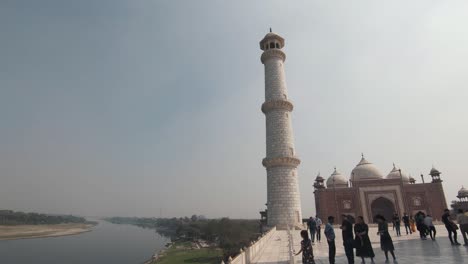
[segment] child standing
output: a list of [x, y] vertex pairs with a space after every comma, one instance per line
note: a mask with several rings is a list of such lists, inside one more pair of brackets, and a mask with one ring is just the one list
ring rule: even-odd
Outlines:
[[302, 230], [301, 233], [300, 233], [303, 240], [301, 242], [301, 248], [299, 252], [295, 255], [300, 255], [298, 254], [302, 253], [302, 263], [305, 264], [315, 264], [313, 252], [312, 243], [310, 239], [309, 238], [307, 230]]

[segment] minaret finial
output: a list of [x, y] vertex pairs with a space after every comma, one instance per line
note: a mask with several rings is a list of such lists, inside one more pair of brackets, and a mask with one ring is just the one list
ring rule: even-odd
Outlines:
[[364, 158], [364, 154], [362, 152], [361, 154], [362, 158]]
[[272, 32], [272, 28], [270, 26], [270, 34]]

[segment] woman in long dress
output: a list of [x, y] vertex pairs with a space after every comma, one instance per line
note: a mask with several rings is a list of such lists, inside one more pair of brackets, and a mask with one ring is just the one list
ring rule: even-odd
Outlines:
[[378, 215], [374, 218], [377, 220], [378, 224], [378, 233], [376, 234], [380, 235], [380, 237], [381, 249], [384, 251], [386, 259], [386, 263], [389, 263], [388, 254], [388, 252], [390, 252], [392, 256], [395, 263], [396, 263], [396, 258], [394, 252], [394, 247], [392, 239], [388, 231], [388, 224], [385, 218], [381, 215]]
[[355, 237], [356, 252], [356, 256], [358, 256], [362, 258], [362, 263], [365, 263], [365, 258], [371, 258], [371, 263], [374, 263], [374, 258], [375, 256], [371, 243], [368, 233], [369, 229], [362, 216], [358, 216], [357, 218], [357, 222], [354, 227]]

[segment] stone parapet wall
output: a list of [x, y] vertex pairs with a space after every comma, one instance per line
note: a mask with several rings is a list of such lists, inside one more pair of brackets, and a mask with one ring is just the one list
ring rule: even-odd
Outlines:
[[[262, 254], [263, 250], [275, 234], [276, 232], [276, 227], [274, 227], [260, 237], [257, 241], [253, 242], [248, 248], [241, 249], [240, 254], [233, 258], [228, 260], [228, 263], [233, 264], [246, 264], [255, 263], [255, 260]], [[224, 262], [221, 263], [224, 264]]]

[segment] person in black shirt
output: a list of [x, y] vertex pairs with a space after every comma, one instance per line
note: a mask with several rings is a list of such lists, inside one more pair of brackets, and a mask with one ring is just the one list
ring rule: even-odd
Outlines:
[[[461, 245], [457, 240], [457, 231], [458, 227], [450, 218], [450, 213], [449, 209], [445, 209], [444, 212], [444, 214], [442, 216], [442, 221], [445, 225], [446, 228], [448, 232], [449, 238], [451, 242], [452, 245]], [[453, 240], [452, 237], [452, 233], [453, 235]]]
[[353, 247], [354, 241], [353, 227], [351, 221], [347, 215], [343, 215], [343, 221], [341, 226], [340, 229], [342, 229], [343, 244], [348, 261], [349, 264], [354, 264], [354, 251]]
[[412, 232], [410, 224], [410, 218], [406, 212], [405, 212], [403, 217], [402, 218], [403, 221], [405, 226], [406, 233], [408, 236], [408, 231], [409, 229], [409, 234], [412, 234]]

